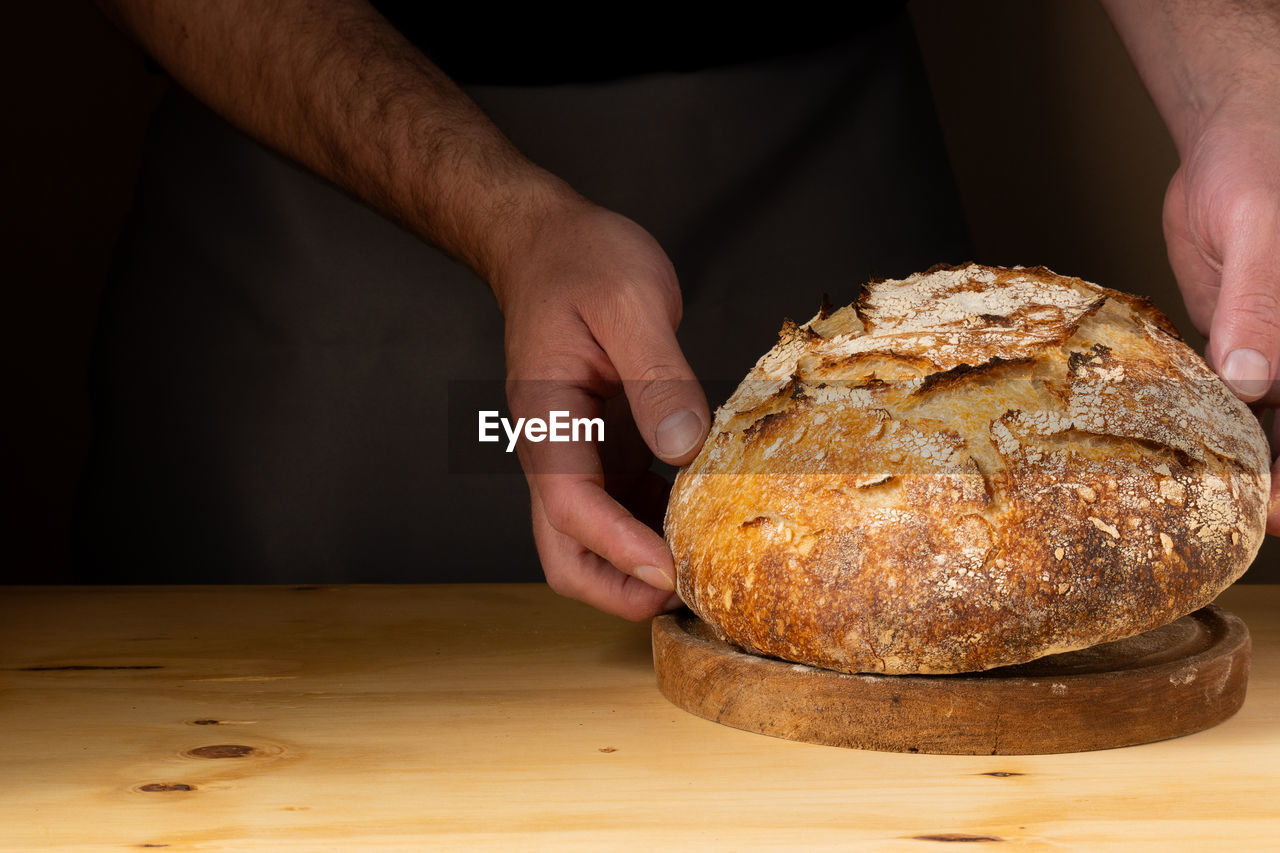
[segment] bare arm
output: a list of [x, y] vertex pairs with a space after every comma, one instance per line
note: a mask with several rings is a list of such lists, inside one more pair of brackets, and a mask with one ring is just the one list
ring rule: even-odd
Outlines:
[[1260, 93], [1280, 82], [1280, 4], [1267, 0], [1102, 0], [1172, 135], [1180, 153], [1185, 157], [1216, 110], [1235, 93], [1254, 88]]
[[[1271, 0], [1103, 0], [1179, 149], [1181, 163], [1165, 196], [1164, 225], [1170, 260], [1193, 322], [1209, 339], [1207, 358], [1238, 396], [1263, 408], [1280, 406], [1280, 165], [1280, 4]], [[1269, 531], [1280, 535], [1280, 467], [1274, 467]], [[1273, 430], [1272, 449], [1280, 448], [1280, 425]]]
[[[362, 0], [101, 0], [100, 5], [145, 47], [178, 82], [236, 126], [322, 175], [462, 260], [491, 284], [505, 317], [510, 404], [515, 416], [544, 417], [554, 408], [592, 416], [603, 412], [605, 398], [625, 393], [634, 421], [650, 450], [676, 465], [691, 460], [710, 421], [706, 402], [674, 338], [682, 305], [671, 262], [649, 234], [630, 220], [588, 203], [560, 180], [525, 159], [460, 89]], [[606, 491], [604, 471], [594, 446], [540, 444], [520, 448], [532, 499], [535, 536], [548, 581], [559, 592], [633, 619], [650, 616], [671, 604], [673, 562], [663, 540]]]
[[382, 210], [492, 279], [504, 252], [522, 237], [521, 212], [533, 206], [546, 207], [573, 199], [569, 188], [522, 157], [470, 99], [366, 3], [359, 0], [100, 0], [99, 5], [131, 34], [187, 89], [234, 125]]

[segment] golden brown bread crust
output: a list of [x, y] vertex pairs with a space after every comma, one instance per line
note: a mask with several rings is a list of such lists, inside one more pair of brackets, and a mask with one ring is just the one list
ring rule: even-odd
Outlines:
[[849, 672], [958, 672], [992, 668], [1128, 636], [1165, 624], [1208, 603], [1249, 566], [1264, 536], [1269, 479], [1267, 445], [1255, 418], [1220, 382], [1150, 302], [1039, 268], [1002, 269], [971, 264], [868, 285], [854, 305], [832, 312], [827, 305], [805, 325], [785, 324], [778, 342], [718, 412], [703, 451], [677, 477], [666, 516], [666, 535], [675, 556], [680, 594], [693, 610], [731, 641], [755, 652]]

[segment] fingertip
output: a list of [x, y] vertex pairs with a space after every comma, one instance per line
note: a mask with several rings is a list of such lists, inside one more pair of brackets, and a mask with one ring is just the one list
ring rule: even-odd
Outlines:
[[639, 582], [635, 577], [624, 577], [622, 587], [611, 611], [628, 620], [638, 622], [650, 619], [668, 610], [668, 603], [672, 597], [669, 592], [656, 589]]
[[671, 573], [652, 565], [639, 565], [634, 568], [631, 573], [634, 577], [651, 587], [659, 590], [670, 591], [675, 590], [675, 581]]
[[711, 418], [704, 392], [678, 345], [672, 328], [664, 325], [652, 325], [637, 330], [625, 341], [617, 341], [614, 346], [606, 348], [622, 379], [635, 425], [648, 447], [657, 457], [671, 464], [683, 464], [692, 459], [706, 434]]
[[664, 417], [655, 429], [655, 448], [657, 455], [666, 461], [675, 464], [681, 464], [689, 459], [700, 446], [707, 431], [707, 425], [702, 416], [690, 409], [681, 409]]
[[1223, 362], [1220, 375], [1229, 388], [1241, 399], [1247, 402], [1252, 402], [1263, 397], [1269, 389], [1272, 367], [1265, 355], [1251, 348], [1241, 347], [1230, 351]]

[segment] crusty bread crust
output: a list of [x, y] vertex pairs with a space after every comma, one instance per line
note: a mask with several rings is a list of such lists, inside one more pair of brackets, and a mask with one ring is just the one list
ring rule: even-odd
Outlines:
[[868, 285], [854, 304], [833, 312], [826, 306], [805, 325], [784, 324], [780, 339], [718, 412], [702, 452], [676, 479], [666, 517], [666, 535], [676, 559], [679, 593], [692, 609], [728, 639], [750, 651], [848, 672], [939, 673], [982, 670], [1114, 640], [1163, 625], [1208, 603], [1248, 567], [1264, 535], [1269, 478], [1267, 444], [1254, 417], [1147, 301], [1038, 268], [991, 268], [971, 264]]

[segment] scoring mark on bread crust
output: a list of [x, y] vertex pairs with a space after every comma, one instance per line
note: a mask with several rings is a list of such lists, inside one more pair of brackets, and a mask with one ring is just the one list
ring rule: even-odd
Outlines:
[[1036, 360], [1030, 357], [1018, 358], [1002, 358], [997, 356], [976, 365], [963, 363], [947, 370], [933, 373], [926, 376], [914, 393], [920, 395], [942, 388], [961, 380], [966, 380], [978, 375], [994, 373], [1003, 367], [1029, 365]]

